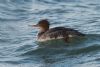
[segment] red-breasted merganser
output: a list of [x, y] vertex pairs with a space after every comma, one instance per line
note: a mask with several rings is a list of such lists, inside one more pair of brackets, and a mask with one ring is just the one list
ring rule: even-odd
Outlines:
[[38, 34], [38, 41], [41, 42], [50, 40], [59, 39], [64, 39], [62, 40], [67, 41], [69, 38], [79, 36], [85, 36], [85, 34], [81, 33], [76, 30], [69, 28], [62, 27], [58, 27], [50, 28], [49, 30], [49, 25], [50, 25], [48, 21], [49, 20], [40, 20], [38, 24], [34, 25], [31, 26], [34, 27], [38, 27], [40, 30]]

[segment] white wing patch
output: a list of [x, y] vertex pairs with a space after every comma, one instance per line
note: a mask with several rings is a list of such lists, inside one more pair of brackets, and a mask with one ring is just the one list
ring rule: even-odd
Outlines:
[[68, 35], [68, 37], [73, 37], [73, 35]]
[[53, 38], [48, 37], [43, 39], [41, 38], [37, 39], [37, 41], [42, 42], [51, 40], [60, 39], [64, 38], [65, 37], [61, 37]]

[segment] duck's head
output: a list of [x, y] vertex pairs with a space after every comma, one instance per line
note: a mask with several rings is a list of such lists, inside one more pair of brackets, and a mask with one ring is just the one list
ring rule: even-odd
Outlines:
[[48, 30], [49, 29], [49, 25], [50, 25], [48, 21], [49, 20], [43, 19], [45, 20], [41, 20], [37, 23], [39, 24], [33, 25], [31, 26], [34, 27], [38, 27], [42, 33], [43, 32], [44, 32]]

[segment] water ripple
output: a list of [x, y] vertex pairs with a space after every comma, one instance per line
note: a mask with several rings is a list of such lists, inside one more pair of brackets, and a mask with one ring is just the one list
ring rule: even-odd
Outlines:
[[[77, 67], [84, 66], [82, 67], [96, 66], [94, 67], [99, 66], [100, 57], [99, 59], [100, 53], [100, 28], [100, 9], [99, 11], [100, 5], [100, 1], [98, 0], [92, 1], [94, 0], [0, 0], [0, 66], [3, 67], [20, 67], [20, 65], [27, 67], [34, 67], [32, 66], [39, 67]], [[48, 19], [49, 22], [50, 20], [51, 28], [54, 27], [59, 26], [70, 27], [80, 31], [81, 32], [86, 34], [86, 38], [82, 39], [75, 39], [71, 42], [69, 43], [65, 43], [61, 40], [55, 41], [51, 41], [43, 43], [39, 43], [36, 41], [37, 35], [37, 31], [39, 30], [29, 27], [28, 25], [32, 24], [36, 24], [41, 19]]]

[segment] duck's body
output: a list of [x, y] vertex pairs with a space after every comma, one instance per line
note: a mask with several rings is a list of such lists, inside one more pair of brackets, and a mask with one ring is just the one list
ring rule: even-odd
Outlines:
[[42, 42], [45, 41], [57, 39], [62, 39], [67, 41], [69, 38], [79, 36], [83, 36], [85, 35], [81, 33], [76, 30], [69, 28], [61, 27], [57, 27], [49, 29], [49, 22], [47, 20], [43, 20], [38, 23], [40, 24], [34, 25], [32, 26], [36, 26], [40, 27], [40, 32], [38, 34], [38, 41]]
[[54, 27], [56, 28], [52, 28], [46, 31], [47, 32], [42, 32], [38, 33], [38, 41], [44, 41], [58, 39], [62, 39], [67, 40], [68, 38], [80, 36], [84, 36], [85, 35], [81, 33], [76, 30], [70, 29], [72, 28], [59, 27]]

